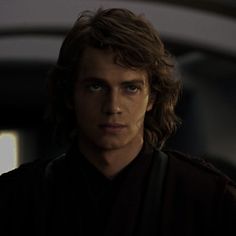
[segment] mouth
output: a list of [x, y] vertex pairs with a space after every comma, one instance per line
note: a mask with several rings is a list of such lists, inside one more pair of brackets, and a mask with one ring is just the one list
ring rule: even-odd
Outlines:
[[100, 124], [99, 127], [100, 128], [104, 131], [108, 133], [118, 133], [124, 130], [127, 126], [119, 123], [107, 123], [103, 124]]

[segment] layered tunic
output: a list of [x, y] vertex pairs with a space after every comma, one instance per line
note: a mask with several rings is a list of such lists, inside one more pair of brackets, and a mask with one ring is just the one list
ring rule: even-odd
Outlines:
[[162, 151], [149, 148], [143, 148], [139, 155], [113, 179], [109, 179], [104, 176], [90, 163], [83, 156], [75, 146], [68, 153], [52, 160], [41, 160], [28, 164], [23, 165], [17, 169], [5, 174], [0, 177], [0, 235], [33, 235], [38, 236], [51, 235], [89, 235], [120, 236], [189, 235], [234, 235], [236, 231], [235, 227], [236, 219], [236, 188], [234, 183], [210, 165], [199, 159], [192, 158], [177, 152]]

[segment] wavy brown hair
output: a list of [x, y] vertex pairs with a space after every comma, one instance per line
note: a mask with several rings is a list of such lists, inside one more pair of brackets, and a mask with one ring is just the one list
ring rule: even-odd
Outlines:
[[162, 147], [165, 142], [168, 138], [175, 130], [179, 120], [174, 111], [180, 89], [180, 82], [174, 78], [174, 63], [159, 37], [158, 33], [154, 28], [143, 16], [137, 15], [126, 9], [115, 9], [99, 9], [95, 12], [87, 11], [82, 12], [72, 28], [68, 33], [62, 45], [57, 63], [50, 74], [49, 83], [49, 95], [50, 101], [47, 116], [50, 121], [54, 124], [56, 136], [62, 137], [65, 142], [74, 138], [76, 127], [75, 115], [72, 110], [68, 108], [68, 102], [72, 98], [74, 85], [80, 62], [83, 53], [86, 48], [91, 47], [102, 49], [110, 49], [115, 55], [115, 62], [129, 68], [141, 69], [148, 72], [151, 97], [155, 99], [153, 109], [146, 114], [144, 124], [144, 129], [145, 141], [153, 146]]

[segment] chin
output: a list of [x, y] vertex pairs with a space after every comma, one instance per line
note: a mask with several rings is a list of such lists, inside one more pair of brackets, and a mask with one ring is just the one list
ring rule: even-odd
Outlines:
[[122, 148], [122, 147], [126, 145], [122, 144], [124, 145], [116, 143], [115, 143], [101, 143], [97, 144], [97, 147], [101, 148], [99, 149], [110, 150], [114, 150]]
[[99, 142], [96, 142], [96, 146], [99, 148], [106, 150], [111, 150], [120, 149], [127, 145], [127, 142], [115, 140], [99, 140]]

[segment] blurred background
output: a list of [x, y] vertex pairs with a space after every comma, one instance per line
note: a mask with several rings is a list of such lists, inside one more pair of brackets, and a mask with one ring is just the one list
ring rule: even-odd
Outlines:
[[136, 13], [143, 14], [152, 22], [159, 32], [167, 48], [176, 59], [179, 77], [183, 81], [184, 89], [177, 108], [177, 112], [183, 121], [182, 126], [166, 145], [170, 148], [176, 149], [195, 156], [200, 156], [210, 161], [236, 181], [236, 37], [236, 2], [232, 0], [186, 0], [144, 1], [139, 0], [127, 1], [112, 0], [108, 1], [72, 0], [20, 0], [0, 0], [0, 174], [13, 169], [24, 163], [40, 158], [47, 158], [60, 152], [63, 148], [56, 145], [51, 141], [50, 128], [44, 124], [44, 114], [46, 102], [46, 84], [48, 72], [56, 60], [63, 38], [74, 22], [80, 12], [87, 9], [95, 10], [99, 7], [107, 8], [112, 7], [128, 8]]

